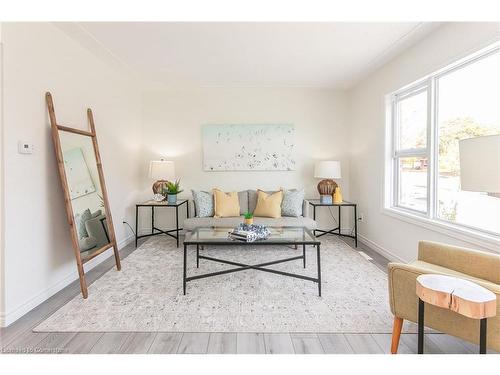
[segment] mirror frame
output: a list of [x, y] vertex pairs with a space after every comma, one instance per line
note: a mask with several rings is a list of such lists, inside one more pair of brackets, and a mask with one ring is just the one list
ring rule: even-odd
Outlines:
[[[86, 131], [57, 124], [54, 106], [51, 93], [46, 91], [46, 102], [50, 120], [52, 137], [54, 145], [60, 180], [63, 191], [67, 217], [70, 228], [71, 238], [79, 276], [81, 292], [84, 299], [88, 297], [88, 291], [85, 276], [84, 264], [109, 249], [113, 248], [116, 266], [118, 271], [121, 270], [121, 265], [112, 218], [102, 166], [97, 139], [92, 111], [89, 107], [87, 110], [87, 115], [90, 131]], [[79, 245], [77, 229], [75, 224], [73, 208], [71, 203], [70, 192], [68, 185], [64, 163], [59, 131], [63, 131], [90, 137], [92, 141], [97, 167], [102, 196], [104, 204], [109, 239], [109, 243], [94, 251], [87, 257], [82, 258]]]

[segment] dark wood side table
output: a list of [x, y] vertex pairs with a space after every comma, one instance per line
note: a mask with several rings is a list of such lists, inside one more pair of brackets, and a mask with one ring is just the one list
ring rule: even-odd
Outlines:
[[[320, 237], [327, 234], [331, 234], [339, 236], [353, 238], [355, 241], [355, 247], [357, 247], [358, 238], [357, 231], [357, 204], [351, 202], [345, 201], [341, 203], [323, 203], [318, 199], [307, 199], [308, 203], [313, 207], [313, 219], [316, 220], [316, 208], [325, 206], [326, 207], [338, 207], [338, 216], [339, 220], [338, 222], [338, 226], [334, 228], [329, 230], [325, 230], [319, 229], [314, 230], [315, 236], [317, 232], [321, 233], [315, 237]], [[341, 233], [341, 207], [352, 207], [354, 210], [354, 235], [346, 234]]]
[[[179, 247], [179, 232], [184, 228], [179, 228], [179, 207], [185, 204], [186, 206], [186, 217], [189, 218], [189, 203], [187, 199], [180, 199], [174, 204], [168, 203], [167, 201], [163, 201], [159, 202], [153, 200], [138, 204], [136, 204], [135, 239], [135, 246], [137, 247], [138, 239], [157, 235], [164, 234], [176, 239], [177, 247]], [[175, 208], [176, 229], [171, 229], [165, 230], [157, 228], [154, 221], [155, 215], [155, 209], [160, 207], [162, 208], [166, 207], [171, 208]], [[150, 234], [138, 235], [139, 207], [151, 207], [151, 220], [152, 218], [151, 232]]]

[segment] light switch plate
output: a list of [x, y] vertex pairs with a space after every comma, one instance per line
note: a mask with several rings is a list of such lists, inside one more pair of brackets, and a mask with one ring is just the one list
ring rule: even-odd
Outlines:
[[19, 141], [18, 144], [18, 153], [23, 154], [32, 154], [34, 151], [34, 145], [27, 142], [21, 141]]

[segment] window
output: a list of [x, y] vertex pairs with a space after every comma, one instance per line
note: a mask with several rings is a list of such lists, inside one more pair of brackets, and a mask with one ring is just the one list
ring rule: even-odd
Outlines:
[[500, 89], [500, 46], [494, 47], [463, 60], [389, 96], [390, 114], [390, 159], [388, 165], [391, 182], [388, 187], [386, 207], [409, 213], [432, 220], [500, 237], [500, 192], [473, 192], [460, 190], [459, 140], [469, 138], [500, 134], [500, 106], [498, 101]]
[[414, 90], [396, 96], [394, 102], [395, 133], [394, 161], [397, 177], [396, 181], [397, 193], [395, 201], [396, 206], [424, 213], [427, 211], [428, 161], [427, 157], [428, 151], [427, 142], [428, 118], [427, 113], [429, 92], [428, 87], [425, 85]]

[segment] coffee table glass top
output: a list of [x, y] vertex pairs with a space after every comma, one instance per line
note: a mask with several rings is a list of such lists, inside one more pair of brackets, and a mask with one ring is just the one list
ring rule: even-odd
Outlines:
[[309, 244], [318, 243], [312, 231], [304, 227], [268, 227], [271, 233], [271, 235], [266, 239], [253, 242], [245, 242], [234, 240], [228, 238], [228, 233], [235, 229], [232, 227], [197, 227], [194, 230], [187, 234], [184, 242], [192, 244], [201, 243], [210, 243], [247, 244], [257, 244], [304, 243]]

